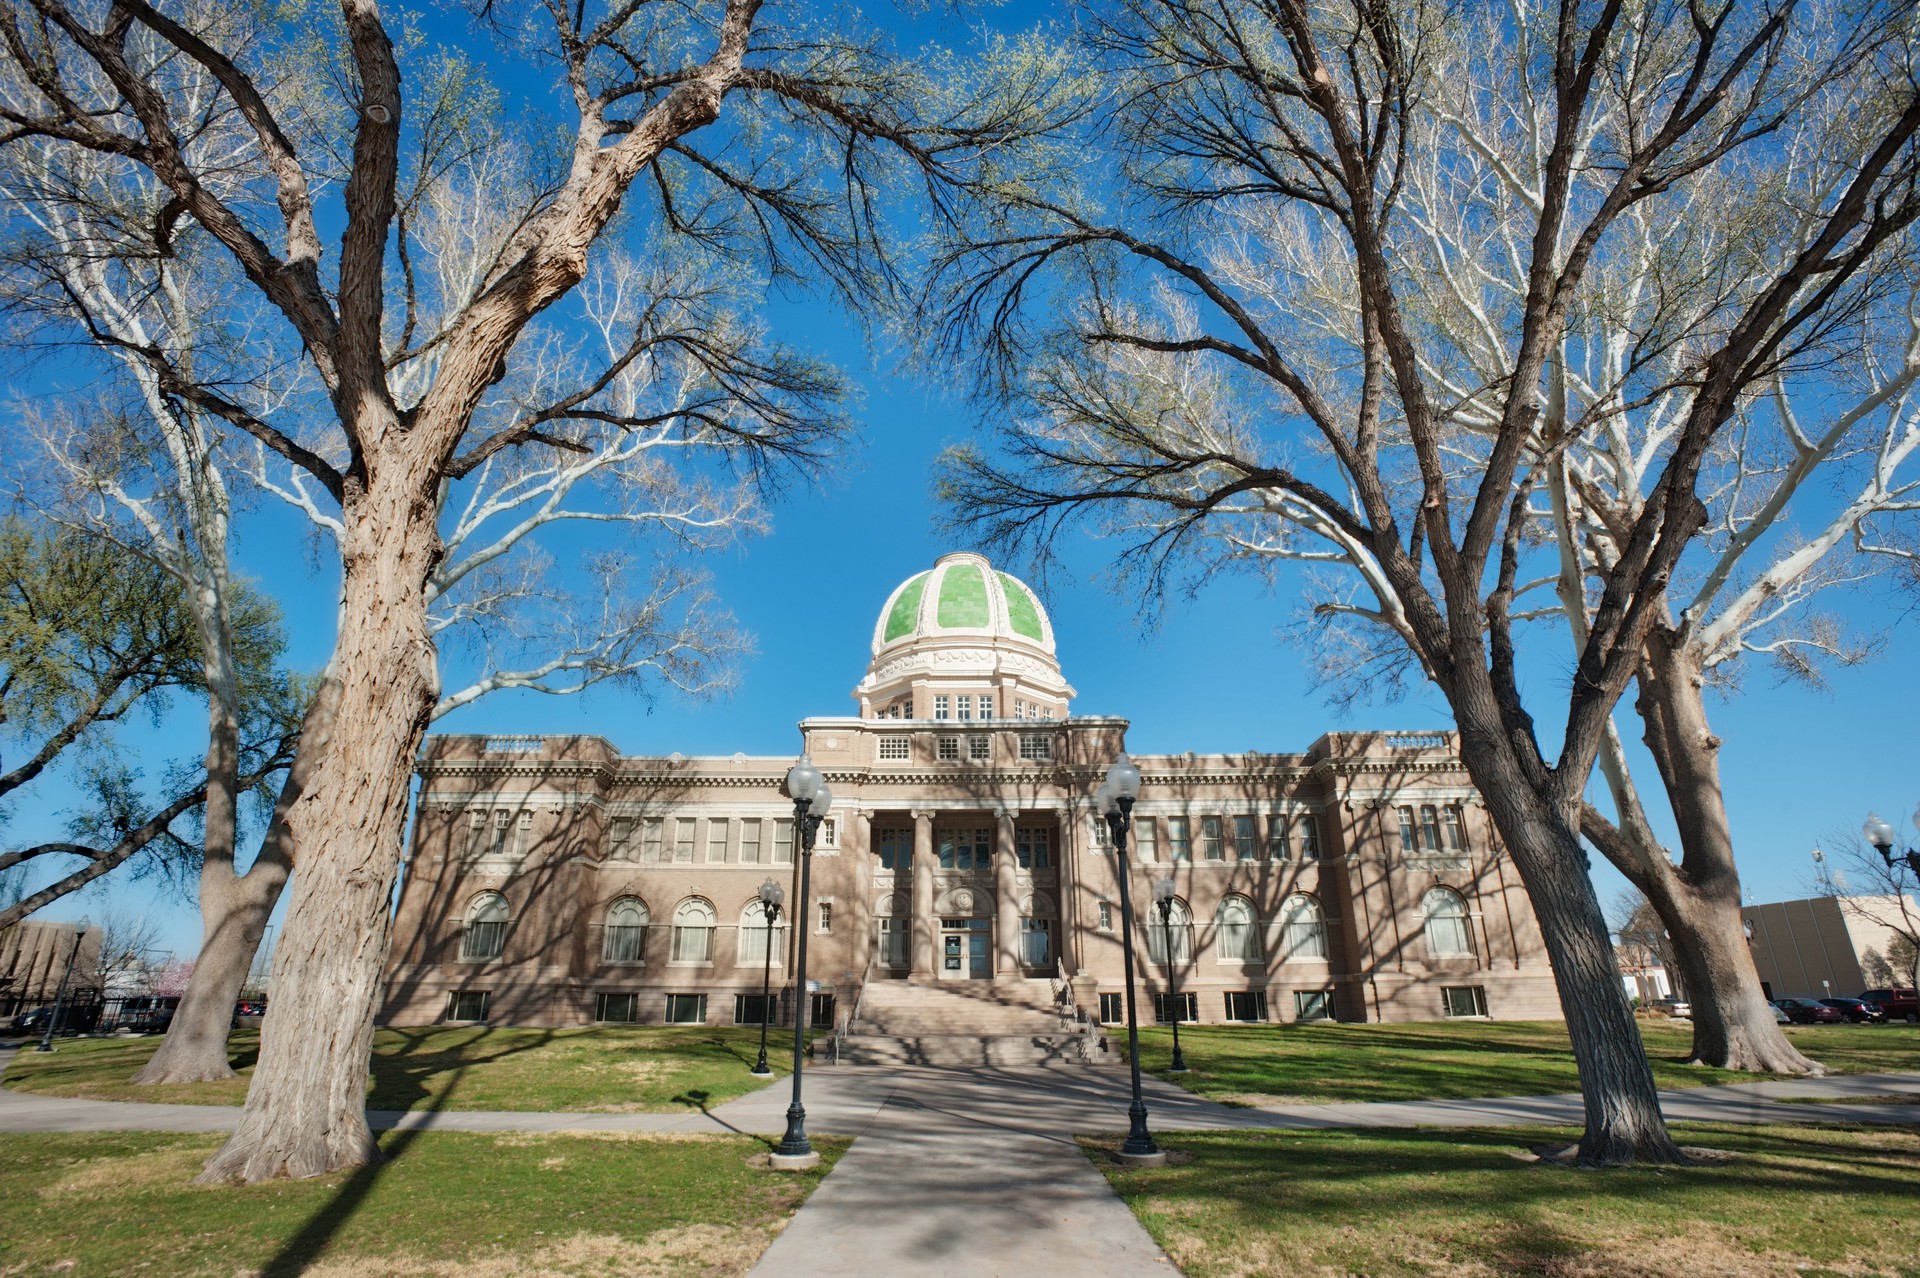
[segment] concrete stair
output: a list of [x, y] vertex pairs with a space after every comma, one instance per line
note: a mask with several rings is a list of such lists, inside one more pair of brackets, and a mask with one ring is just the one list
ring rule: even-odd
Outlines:
[[1098, 1027], [1074, 1019], [1071, 1008], [1056, 1003], [1055, 984], [1048, 979], [1012, 979], [958, 982], [875, 980], [867, 985], [860, 999], [859, 1016], [840, 1045], [840, 1064], [964, 1066], [1010, 1066], [1053, 1063], [1090, 1063], [1099, 1056]]

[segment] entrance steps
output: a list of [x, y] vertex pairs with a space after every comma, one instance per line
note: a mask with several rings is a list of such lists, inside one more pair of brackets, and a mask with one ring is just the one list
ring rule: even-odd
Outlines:
[[954, 981], [878, 979], [867, 983], [861, 996], [858, 1015], [839, 1045], [838, 1059], [843, 1064], [966, 1066], [1003, 1066], [1067, 1062], [1091, 1063], [1099, 1052], [1098, 1027], [1078, 1016], [1069, 1004], [1059, 1001], [1056, 983], [1047, 979], [1007, 978], [994, 980]]

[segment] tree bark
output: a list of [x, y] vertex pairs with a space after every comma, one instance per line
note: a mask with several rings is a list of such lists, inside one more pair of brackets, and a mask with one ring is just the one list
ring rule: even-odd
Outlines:
[[1534, 787], [1496, 729], [1474, 731], [1456, 699], [1461, 725], [1462, 762], [1475, 782], [1527, 888], [1545, 942], [1581, 1082], [1585, 1123], [1577, 1157], [1581, 1166], [1600, 1167], [1687, 1161], [1668, 1134], [1644, 1045], [1622, 986], [1609, 934], [1576, 829]]
[[300, 742], [307, 780], [285, 815], [295, 870], [288, 912], [276, 959], [259, 1060], [239, 1126], [198, 1177], [200, 1184], [309, 1177], [378, 1160], [379, 1152], [365, 1120], [365, 1087], [413, 764], [439, 691], [439, 678], [426, 623], [426, 582], [441, 550], [432, 497], [440, 456], [412, 454], [397, 422], [363, 425], [358, 437], [385, 445], [387, 456], [369, 456], [365, 490], [350, 486], [344, 507], [342, 615], [338, 645], [324, 696], [333, 699], [329, 723]]
[[1639, 875], [1628, 875], [1647, 896], [1667, 928], [1691, 1005], [1694, 1031], [1693, 1061], [1719, 1068], [1789, 1074], [1823, 1073], [1823, 1068], [1794, 1047], [1772, 1015], [1744, 935], [1740, 886], [1718, 768], [1719, 739], [1710, 732], [1704, 705], [1702, 671], [1696, 656], [1658, 625], [1649, 636], [1639, 676], [1638, 709], [1646, 729], [1645, 737], [1665, 786], [1680, 836], [1682, 859], [1678, 867], [1655, 845], [1641, 851]]

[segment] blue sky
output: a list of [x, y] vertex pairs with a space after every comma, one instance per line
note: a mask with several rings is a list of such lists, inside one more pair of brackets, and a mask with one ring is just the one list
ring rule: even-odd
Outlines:
[[[864, 671], [874, 617], [893, 586], [949, 550], [976, 548], [937, 533], [927, 468], [941, 448], [977, 430], [968, 406], [870, 356], [845, 320], [820, 303], [789, 299], [773, 310], [789, 340], [806, 340], [853, 375], [864, 391], [861, 438], [815, 487], [795, 487], [775, 509], [772, 534], [705, 560], [721, 597], [755, 638], [757, 653], [741, 662], [738, 692], [727, 700], [696, 703], [665, 695], [651, 706], [616, 690], [558, 699], [529, 693], [500, 694], [442, 720], [437, 729], [455, 732], [593, 732], [632, 753], [780, 753], [794, 749], [802, 716], [853, 712], [850, 691]], [[1338, 719], [1311, 686], [1301, 654], [1276, 637], [1295, 605], [1286, 588], [1271, 596], [1247, 578], [1223, 577], [1194, 600], [1167, 599], [1148, 631], [1131, 601], [1112, 597], [1094, 578], [1107, 552], [1089, 541], [1067, 554], [1070, 569], [1043, 589], [1079, 712], [1122, 715], [1132, 720], [1131, 743], [1139, 751], [1298, 750], [1330, 728], [1431, 728], [1451, 723], [1442, 699], [1424, 686], [1400, 704], [1372, 703]], [[1753, 900], [1773, 900], [1806, 894], [1812, 845], [1854, 828], [1873, 807], [1911, 833], [1906, 817], [1920, 793], [1910, 726], [1920, 719], [1919, 640], [1891, 597], [1853, 596], [1836, 603], [1858, 626], [1890, 632], [1886, 648], [1873, 663], [1834, 673], [1829, 691], [1775, 685], [1765, 670], [1748, 671], [1744, 696], [1711, 704], [1744, 878]], [[262, 498], [240, 526], [238, 566], [267, 582], [287, 611], [294, 664], [313, 670], [332, 644], [334, 591], [330, 572], [310, 572], [306, 529], [301, 521]], [[198, 944], [198, 915], [190, 902], [112, 881], [45, 910], [44, 918], [68, 919], [112, 905], [152, 911], [162, 923], [163, 946], [186, 954]], [[1526, 647], [1524, 677], [1544, 724], [1564, 705], [1569, 659], [1559, 632], [1543, 630]], [[197, 754], [202, 724], [184, 703], [157, 728], [129, 731], [156, 774], [164, 757]], [[51, 786], [17, 805], [6, 840], [22, 843], [56, 834], [65, 797]], [[994, 26], [1017, 27], [1047, 7], [1013, 4], [995, 14]], [[1603, 899], [1611, 900], [1622, 883], [1603, 867], [1598, 874]], [[1629, 708], [1618, 720], [1629, 739], [1639, 731]]]

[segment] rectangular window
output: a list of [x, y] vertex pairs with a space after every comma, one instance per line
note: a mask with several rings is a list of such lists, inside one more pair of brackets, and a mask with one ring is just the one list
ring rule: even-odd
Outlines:
[[663, 821], [659, 818], [646, 818], [642, 824], [642, 844], [641, 861], [655, 864], [661, 860], [663, 841]]
[[1022, 962], [1029, 968], [1044, 968], [1050, 966], [1052, 962], [1051, 919], [1022, 918], [1020, 922]]
[[990, 695], [981, 695], [979, 699], [979, 717], [983, 720], [989, 720], [994, 718], [994, 712], [995, 698]]
[[617, 817], [612, 819], [609, 830], [610, 856], [615, 859], [626, 860], [631, 858], [633, 849], [632, 836], [633, 820], [626, 817]]
[[834, 1028], [835, 1020], [835, 995], [828, 993], [814, 993], [810, 999], [810, 1028], [830, 1030]]
[[949, 720], [950, 716], [949, 696], [942, 694], [933, 696], [934, 711], [933, 718], [937, 721]]
[[445, 1020], [449, 1021], [486, 1022], [489, 1008], [490, 991], [469, 991], [450, 992]]
[[709, 864], [726, 864], [730, 822], [724, 818], [710, 818], [708, 822], [708, 834], [706, 859]]
[[1125, 1018], [1124, 1005], [1124, 995], [1119, 993], [1100, 993], [1099, 998], [1099, 1021], [1104, 1024], [1121, 1024]]
[[937, 740], [937, 758], [942, 761], [957, 761], [960, 757], [960, 743], [958, 737], [942, 735]]
[[1255, 859], [1257, 854], [1257, 841], [1255, 829], [1255, 819], [1247, 814], [1233, 817], [1233, 837], [1236, 860], [1250, 861]]
[[1051, 867], [1050, 846], [1050, 831], [1045, 829], [1019, 828], [1016, 832], [1016, 847], [1019, 867], [1025, 869], [1046, 869]]
[[1464, 1017], [1487, 1017], [1484, 988], [1479, 986], [1464, 987], [1442, 987], [1444, 1015], [1449, 1018]]
[[1158, 860], [1156, 822], [1152, 817], [1136, 818], [1132, 832], [1137, 859], [1143, 863], [1150, 863]]
[[750, 1025], [773, 1024], [772, 1015], [776, 999], [758, 994], [736, 994], [734, 1002], [734, 1024], [739, 1025]]
[[941, 868], [963, 870], [991, 868], [992, 831], [988, 828], [969, 829], [944, 829], [937, 832], [938, 863]]
[[911, 870], [911, 864], [913, 835], [911, 830], [889, 829], [878, 833], [880, 864], [883, 869], [899, 871]]
[[832, 901], [819, 901], [817, 905], [817, 933], [830, 933], [832, 929]]
[[1332, 991], [1296, 991], [1294, 995], [1295, 1021], [1302, 1022], [1333, 1020], [1335, 1015]]
[[1421, 810], [1421, 831], [1424, 850], [1429, 853], [1437, 853], [1441, 850], [1438, 814], [1434, 805], [1422, 805]]
[[634, 993], [598, 993], [596, 997], [595, 1021], [615, 1023], [636, 1023], [639, 1019], [639, 995]]
[[1192, 861], [1191, 838], [1189, 820], [1184, 817], [1170, 817], [1167, 823], [1168, 827], [1169, 859], [1174, 862]]
[[685, 864], [693, 862], [695, 842], [695, 820], [691, 818], [678, 818], [676, 822], [675, 839], [673, 859], [675, 863]]
[[1019, 759], [1031, 761], [1050, 761], [1052, 757], [1052, 737], [1042, 734], [1021, 734], [1019, 741]]
[[1225, 850], [1221, 817], [1203, 817], [1201, 821], [1202, 853], [1205, 860], [1212, 862], [1220, 862], [1225, 860]]
[[1268, 815], [1268, 858], [1275, 861], [1286, 861], [1291, 859], [1291, 853], [1287, 815], [1275, 813]]
[[1023, 720], [1027, 718], [1027, 703], [1021, 699], [1015, 699], [1014, 704], [1014, 718]]
[[1446, 846], [1448, 851], [1453, 852], [1466, 851], [1466, 846], [1463, 834], [1462, 812], [1458, 806], [1448, 805], [1443, 811], [1446, 834]]
[[1318, 860], [1321, 856], [1317, 818], [1311, 814], [1304, 814], [1299, 818], [1301, 842], [1301, 855], [1303, 860]]
[[749, 818], [741, 820], [741, 833], [739, 859], [741, 864], [758, 864], [761, 858], [761, 819]]
[[1416, 834], [1413, 809], [1409, 806], [1402, 806], [1397, 809], [1400, 837], [1400, 848], [1402, 853], [1411, 855], [1417, 851]]
[[678, 963], [706, 963], [711, 961], [713, 926], [700, 924], [684, 925], [677, 924], [671, 928], [671, 961]]
[[910, 738], [904, 735], [890, 735], [879, 738], [879, 759], [889, 761], [905, 761], [911, 759]]
[[828, 817], [822, 820], [818, 828], [816, 842], [818, 847], [827, 848], [837, 848], [837, 818]]
[[1177, 1009], [1181, 1023], [1193, 1023], [1198, 1021], [1197, 1010], [1197, 996], [1191, 992], [1174, 995], [1157, 992], [1154, 996], [1154, 1008], [1156, 1023], [1171, 1024]]
[[790, 818], [775, 819], [772, 858], [773, 864], [791, 864], [793, 859], [794, 835], [794, 821]]
[[1113, 928], [1112, 911], [1113, 907], [1111, 902], [1103, 900], [1097, 903], [1098, 927], [1102, 932], [1111, 932]]
[[957, 718], [961, 721], [972, 721], [972, 694], [959, 694], [956, 699]]
[[968, 758], [973, 761], [989, 761], [991, 757], [991, 738], [983, 735], [975, 735], [968, 738]]
[[1227, 991], [1225, 995], [1225, 1020], [1237, 1022], [1263, 1023], [1268, 1019], [1266, 994], [1262, 991]]
[[609, 924], [604, 928], [603, 943], [603, 961], [611, 963], [638, 963], [642, 961], [646, 924]]
[[706, 994], [667, 994], [665, 1019], [668, 1024], [704, 1024], [706, 1019]]
[[882, 964], [891, 968], [899, 969], [909, 967], [908, 949], [910, 936], [909, 921], [904, 919], [882, 918], [878, 920], [880, 959]]

